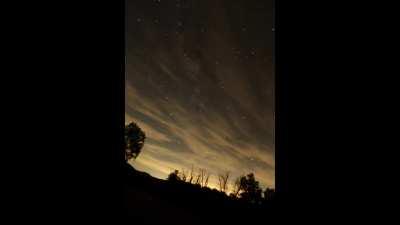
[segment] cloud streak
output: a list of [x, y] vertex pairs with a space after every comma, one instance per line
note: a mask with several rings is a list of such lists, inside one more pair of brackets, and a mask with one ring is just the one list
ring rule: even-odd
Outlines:
[[[202, 1], [204, 5], [197, 11], [188, 7], [179, 10], [170, 5], [160, 8], [149, 1], [134, 1], [138, 3], [128, 3], [127, 34], [127, 46], [125, 118], [127, 122], [135, 120], [146, 133], [147, 139], [141, 154], [136, 160], [131, 162], [137, 168], [148, 172], [154, 176], [165, 179], [172, 170], [185, 168], [187, 171], [193, 165], [197, 168], [204, 168], [214, 175], [209, 182], [211, 186], [216, 187], [217, 180], [215, 175], [229, 170], [234, 177], [253, 171], [263, 187], [275, 185], [274, 135], [274, 74], [272, 60], [272, 45], [257, 40], [263, 37], [270, 41], [273, 34], [269, 31], [262, 32], [249, 25], [245, 35], [241, 28], [242, 24], [269, 23], [270, 18], [261, 16], [261, 11], [253, 12], [254, 18], [245, 19], [240, 23], [230, 15], [247, 15], [243, 10], [247, 7], [222, 7], [225, 3], [213, 5], [212, 13], [208, 10], [213, 1]], [[215, 16], [212, 20], [202, 18], [209, 13]], [[268, 4], [264, 10], [273, 9]], [[159, 22], [154, 22], [157, 17]], [[202, 25], [196, 25], [200, 21]]]

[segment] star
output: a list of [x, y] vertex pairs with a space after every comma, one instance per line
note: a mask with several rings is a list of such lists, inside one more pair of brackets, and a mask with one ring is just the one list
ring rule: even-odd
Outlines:
[[[126, 66], [127, 86], [125, 119], [137, 121], [149, 138], [142, 156], [159, 155], [160, 164], [154, 165], [154, 161], [144, 160], [136, 164], [144, 168], [144, 162], [149, 162], [145, 169], [150, 174], [164, 179], [169, 175], [164, 173], [170, 166], [177, 167], [170, 169], [190, 169], [192, 163], [196, 173], [198, 168], [204, 168], [214, 176], [218, 171], [232, 170], [232, 179], [242, 173], [253, 172], [257, 173], [257, 178], [273, 183], [272, 165], [265, 166], [265, 173], [260, 172], [264, 167], [264, 158], [269, 160], [269, 155], [274, 152], [273, 139], [273, 116], [274, 110], [273, 91], [269, 87], [273, 88], [274, 72], [271, 43], [275, 29], [272, 18], [262, 16], [259, 10], [248, 10], [247, 3], [240, 6], [234, 1], [225, 1], [217, 6], [211, 12], [204, 7], [196, 7], [192, 0], [172, 0], [168, 1], [152, 0], [145, 4], [133, 0], [127, 5], [128, 21], [132, 25], [127, 27]], [[258, 30], [262, 24], [270, 24], [270, 32]], [[137, 29], [145, 25], [147, 33]], [[266, 43], [261, 40], [265, 36], [270, 43]], [[213, 186], [216, 179], [209, 179]], [[268, 87], [267, 91], [261, 91], [262, 87]], [[223, 164], [216, 161], [223, 158]], [[227, 14], [225, 5], [230, 9]], [[200, 3], [209, 6], [214, 4]]]

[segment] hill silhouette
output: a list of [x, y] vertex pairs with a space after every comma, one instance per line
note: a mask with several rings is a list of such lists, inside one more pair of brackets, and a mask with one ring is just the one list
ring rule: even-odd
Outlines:
[[176, 181], [171, 181], [155, 178], [148, 174], [137, 170], [130, 165], [126, 163], [124, 170], [125, 175], [124, 196], [127, 221], [131, 221], [136, 224], [171, 225], [189, 225], [193, 224], [197, 225], [220, 224], [259, 224], [261, 220], [273, 225], [274, 217], [274, 209], [272, 201], [260, 205], [254, 204], [230, 197], [223, 192], [205, 187], [198, 186], [188, 183]]

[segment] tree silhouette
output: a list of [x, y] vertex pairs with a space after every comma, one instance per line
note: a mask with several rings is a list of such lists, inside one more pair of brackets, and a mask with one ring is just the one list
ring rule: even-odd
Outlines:
[[201, 178], [201, 173], [199, 172], [196, 177], [196, 179], [194, 183], [196, 185], [200, 185], [201, 187], [201, 182], [200, 184]]
[[254, 203], [260, 204], [262, 201], [262, 190], [259, 186], [259, 182], [255, 180], [255, 177], [253, 173], [251, 173], [246, 176], [242, 176], [240, 179], [240, 187], [241, 185], [243, 191], [240, 193], [240, 197], [244, 200], [249, 202]]
[[136, 123], [132, 122], [126, 125], [125, 126], [124, 136], [125, 142], [125, 160], [129, 160], [133, 158], [135, 159], [139, 155], [144, 144], [144, 143], [146, 136], [145, 134]]
[[182, 171], [178, 173], [180, 174], [178, 174], [180, 179], [184, 182], [186, 182], [187, 178], [187, 176], [188, 176], [186, 171], [183, 167], [182, 170]]
[[211, 175], [210, 173], [207, 173], [206, 176], [203, 187], [207, 187], [208, 185], [209, 179]]
[[198, 184], [203, 187], [207, 187], [210, 175], [210, 173], [209, 173], [204, 169], [200, 168], [199, 171], [198, 176], [199, 180]]
[[182, 169], [182, 170], [177, 173], [179, 180], [185, 182], [203, 187], [207, 187], [211, 174], [204, 169], [200, 168], [199, 167], [197, 175], [193, 167], [193, 165], [190, 171], [188, 171], [183, 168]]
[[243, 190], [243, 186], [241, 185], [243, 185], [241, 181], [241, 179], [243, 176], [236, 178], [234, 182], [233, 181], [233, 186], [232, 190], [233, 192], [229, 195], [232, 197], [237, 198], [242, 190]]
[[228, 190], [228, 181], [230, 173], [228, 172], [227, 172], [223, 174], [219, 174], [218, 177], [219, 190], [222, 192], [227, 192]]
[[194, 169], [193, 164], [190, 171], [190, 173], [187, 179], [189, 183], [192, 183], [194, 176]]

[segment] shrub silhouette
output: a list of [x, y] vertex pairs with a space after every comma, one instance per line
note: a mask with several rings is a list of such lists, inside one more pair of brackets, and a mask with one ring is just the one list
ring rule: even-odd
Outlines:
[[275, 190], [270, 188], [266, 188], [263, 194], [264, 194], [264, 199], [265, 203], [267, 201], [273, 201], [275, 197]]
[[176, 170], [175, 171], [169, 174], [167, 180], [171, 182], [176, 182], [181, 181], [180, 177], [178, 176], [179, 172], [180, 171]]
[[145, 134], [136, 123], [132, 122], [125, 126], [124, 136], [125, 142], [125, 160], [129, 160], [133, 158], [135, 159], [139, 155], [144, 144], [144, 143], [146, 136]]

